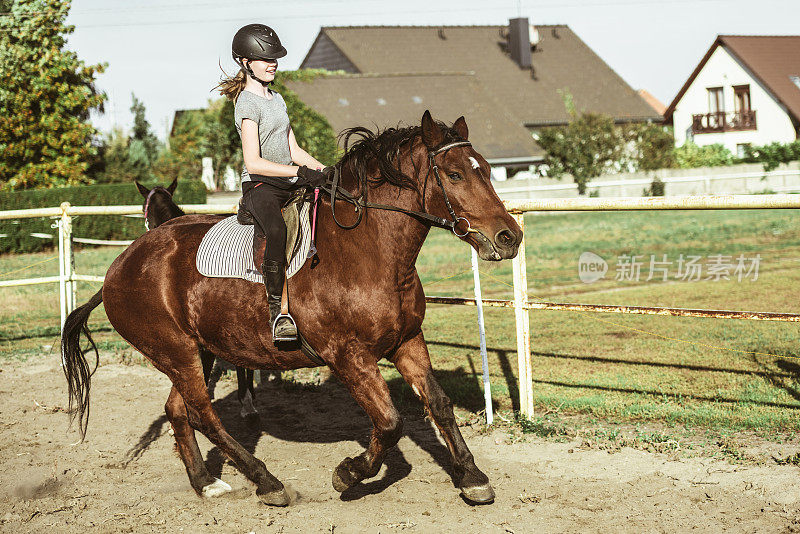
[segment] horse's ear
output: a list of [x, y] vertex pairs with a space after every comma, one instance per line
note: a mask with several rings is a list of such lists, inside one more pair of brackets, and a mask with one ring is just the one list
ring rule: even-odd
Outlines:
[[175, 178], [171, 184], [167, 187], [167, 190], [170, 195], [173, 195], [175, 190], [177, 186], [177, 178]]
[[423, 115], [421, 123], [422, 133], [422, 140], [427, 147], [432, 148], [441, 144], [443, 140], [443, 135], [440, 128], [432, 118], [430, 111], [427, 109]]
[[462, 116], [457, 119], [453, 125], [453, 128], [457, 131], [459, 135], [462, 139], [467, 140], [469, 131], [464, 116]]
[[149, 193], [151, 191], [142, 185], [137, 181], [135, 181], [137, 188], [142, 196], [146, 198]]

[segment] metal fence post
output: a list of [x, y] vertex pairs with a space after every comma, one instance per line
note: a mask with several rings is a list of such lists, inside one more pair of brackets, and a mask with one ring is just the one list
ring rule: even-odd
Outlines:
[[471, 247], [471, 259], [474, 281], [474, 291], [478, 318], [480, 350], [482, 361], [482, 379], [484, 392], [486, 415], [486, 424], [489, 425], [493, 424], [493, 412], [490, 383], [486, 343], [483, 307], [477, 251]]
[[[516, 320], [517, 350], [518, 358], [518, 374], [521, 416], [528, 418], [533, 417], [532, 374], [530, 356], [530, 341], [528, 295], [524, 238], [522, 239], [517, 256], [513, 260], [514, 296], [514, 301]], [[523, 213], [512, 215], [524, 233], [524, 224]]]

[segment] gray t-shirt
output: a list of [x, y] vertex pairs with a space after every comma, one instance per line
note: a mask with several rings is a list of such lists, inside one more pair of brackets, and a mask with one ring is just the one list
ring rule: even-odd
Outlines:
[[[272, 99], [265, 98], [248, 91], [242, 91], [236, 100], [234, 112], [236, 129], [241, 138], [241, 125], [243, 119], [250, 119], [258, 124], [261, 157], [272, 162], [289, 165], [293, 164], [290, 153], [288, 138], [290, 125], [285, 102], [280, 94], [271, 90]], [[251, 180], [246, 168], [242, 167], [242, 182]]]

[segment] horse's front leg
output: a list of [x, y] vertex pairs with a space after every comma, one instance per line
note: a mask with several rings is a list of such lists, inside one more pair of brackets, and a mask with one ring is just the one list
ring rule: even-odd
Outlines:
[[334, 470], [332, 482], [335, 489], [341, 492], [363, 480], [377, 475], [390, 448], [397, 444], [402, 434], [402, 420], [391, 400], [389, 389], [379, 370], [376, 359], [368, 353], [350, 352], [332, 367], [338, 378], [346, 385], [352, 396], [374, 423], [368, 448], [362, 453], [354, 458], [346, 457]]
[[469, 501], [480, 504], [493, 502], [495, 494], [487, 476], [475, 465], [474, 458], [462, 436], [455, 420], [452, 403], [434, 377], [427, 346], [421, 333], [402, 345], [396, 352], [392, 361], [398, 370], [424, 404], [427, 411], [438, 428], [452, 455], [456, 483], [464, 497]]

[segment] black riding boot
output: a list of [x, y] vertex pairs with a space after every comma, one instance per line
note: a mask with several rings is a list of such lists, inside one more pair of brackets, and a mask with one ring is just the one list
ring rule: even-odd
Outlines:
[[284, 264], [271, 260], [265, 259], [262, 265], [262, 271], [266, 288], [270, 321], [269, 325], [273, 326], [274, 339], [285, 341], [296, 341], [298, 335], [296, 327], [291, 319], [283, 317], [274, 324], [280, 314], [282, 293], [285, 276], [285, 269]]

